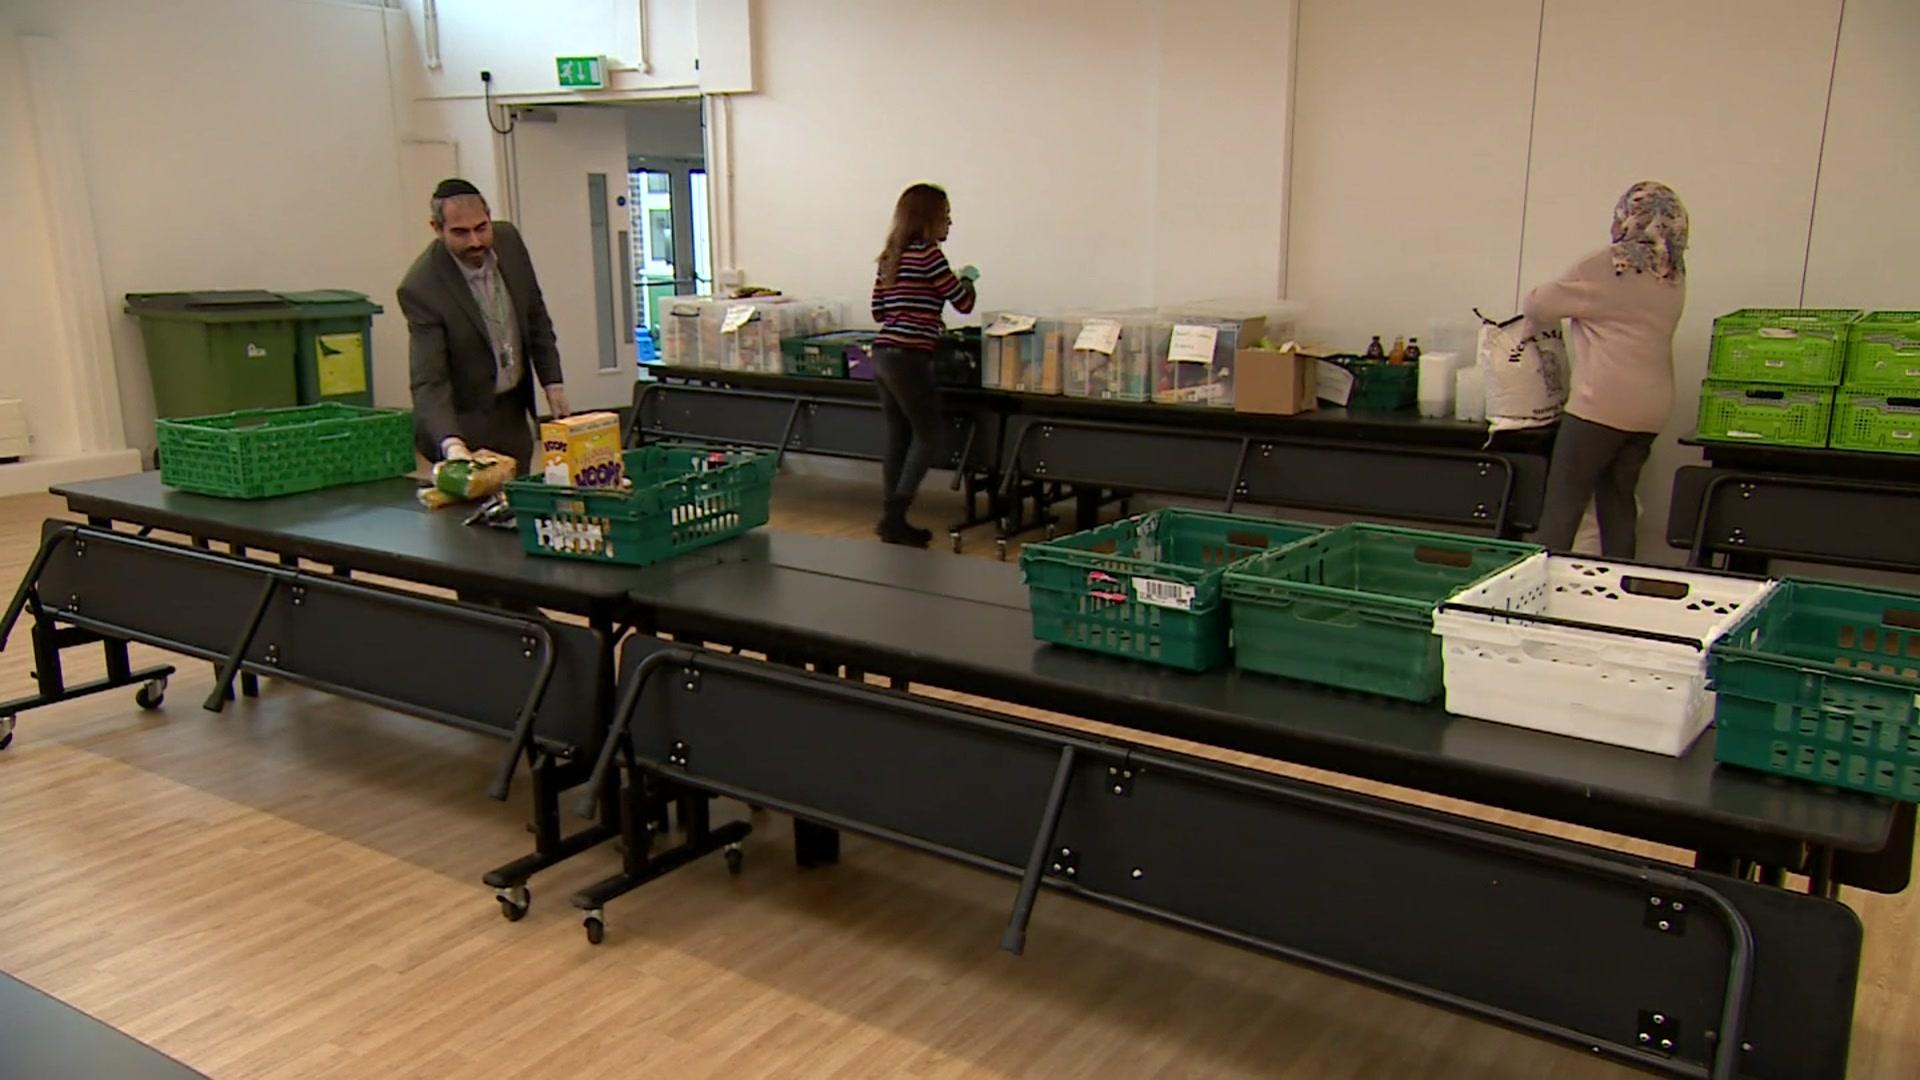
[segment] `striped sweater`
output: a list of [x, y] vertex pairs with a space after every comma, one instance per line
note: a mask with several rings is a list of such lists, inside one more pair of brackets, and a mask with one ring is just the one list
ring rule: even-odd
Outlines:
[[971, 312], [976, 297], [972, 284], [956, 276], [938, 246], [924, 243], [909, 246], [903, 253], [895, 284], [887, 286], [876, 273], [871, 306], [872, 317], [882, 326], [874, 346], [927, 351], [937, 348], [944, 325], [941, 314], [949, 301], [962, 313]]

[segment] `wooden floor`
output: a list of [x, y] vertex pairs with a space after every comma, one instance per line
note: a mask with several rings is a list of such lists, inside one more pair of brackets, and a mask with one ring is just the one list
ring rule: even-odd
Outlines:
[[[664, 1077], [956, 1076], [1591, 1077], [1635, 1075], [1583, 1054], [1184, 933], [1043, 895], [1024, 958], [998, 951], [1012, 882], [852, 837], [837, 868], [796, 870], [784, 821], [767, 818], [747, 842], [746, 874], [731, 878], [717, 859], [690, 866], [611, 905], [606, 945], [589, 948], [567, 895], [616, 868], [613, 852], [596, 850], [536, 879], [533, 910], [517, 925], [501, 920], [479, 874], [527, 850], [525, 807], [482, 797], [499, 743], [281, 685], [216, 717], [197, 707], [211, 680], [205, 664], [185, 663], [162, 712], [142, 713], [121, 693], [28, 714], [0, 764], [0, 968], [215, 1077]], [[1867, 927], [1851, 1075], [1887, 1078], [1920, 1076], [1914, 900], [1846, 892]], [[867, 488], [787, 476], [778, 495], [775, 527], [864, 537], [872, 519]], [[13, 588], [53, 499], [0, 500], [0, 579]], [[0, 660], [0, 697], [30, 692], [24, 634]], [[1551, 830], [1646, 853], [1657, 849], [1576, 830]], [[975, 533], [969, 554], [991, 556], [991, 538]], [[958, 515], [937, 504], [922, 512], [930, 524]]]

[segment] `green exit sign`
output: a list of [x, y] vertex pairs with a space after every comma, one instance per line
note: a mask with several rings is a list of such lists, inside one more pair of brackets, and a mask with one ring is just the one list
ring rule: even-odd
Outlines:
[[596, 90], [605, 88], [605, 58], [601, 56], [576, 56], [572, 57], [556, 57], [556, 65], [559, 85], [561, 89]]

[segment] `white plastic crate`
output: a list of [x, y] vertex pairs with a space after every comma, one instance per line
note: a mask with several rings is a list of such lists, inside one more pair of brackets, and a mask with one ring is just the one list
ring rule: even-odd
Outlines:
[[1674, 571], [1543, 553], [1450, 598], [1435, 612], [1434, 631], [1442, 638], [1446, 708], [1457, 714], [1673, 756], [1683, 755], [1712, 719], [1713, 695], [1707, 688], [1708, 648], [1774, 587], [1774, 583], [1699, 572]]

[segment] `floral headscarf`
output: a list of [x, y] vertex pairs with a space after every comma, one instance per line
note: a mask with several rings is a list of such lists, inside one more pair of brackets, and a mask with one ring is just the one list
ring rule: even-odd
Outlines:
[[1684, 254], [1688, 242], [1689, 222], [1687, 212], [1675, 193], [1663, 183], [1644, 181], [1635, 184], [1622, 195], [1614, 208], [1611, 235], [1612, 264], [1617, 275], [1629, 272], [1650, 273], [1669, 283], [1677, 283], [1685, 275]]

